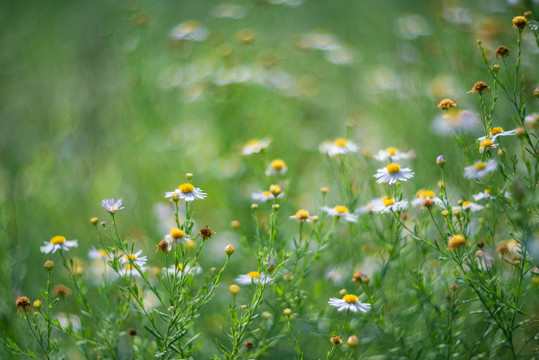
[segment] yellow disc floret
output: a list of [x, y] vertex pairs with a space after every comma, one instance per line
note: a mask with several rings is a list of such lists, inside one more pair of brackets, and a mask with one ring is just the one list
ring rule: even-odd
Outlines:
[[393, 199], [386, 199], [388, 200], [384, 200], [384, 206], [387, 207], [392, 205], [395, 204], [395, 200]]
[[485, 169], [486, 166], [485, 163], [481, 162], [477, 162], [479, 163], [474, 164], [474, 169], [477, 170], [481, 170]]
[[491, 135], [495, 135], [503, 132], [504, 131], [502, 127], [496, 127], [492, 128], [489, 132]]
[[448, 247], [451, 251], [452, 250], [456, 248], [464, 246], [466, 244], [466, 240], [464, 236], [462, 235], [457, 234], [452, 236], [451, 236], [448, 241]]
[[66, 240], [67, 239], [63, 236], [55, 236], [51, 239], [51, 243], [54, 245], [56, 245], [64, 243]]
[[392, 163], [388, 165], [387, 164], [386, 168], [389, 174], [395, 174], [399, 173], [400, 169], [400, 166], [398, 164]]
[[260, 277], [260, 273], [257, 271], [251, 271], [253, 272], [249, 272], [248, 274], [251, 278], [255, 279], [254, 278], [258, 279]]
[[284, 161], [280, 159], [276, 159], [272, 161], [270, 165], [274, 170], [279, 171], [283, 170], [284, 169], [286, 165]]
[[465, 201], [462, 203], [462, 207], [465, 207], [470, 205], [471, 203], [471, 201]]
[[398, 153], [398, 149], [393, 147], [388, 147], [390, 148], [386, 148], [385, 151], [387, 154], [391, 156], [396, 154]]
[[347, 294], [343, 296], [343, 300], [347, 303], [350, 304], [354, 304], [358, 302], [358, 297], [355, 295], [351, 294]]
[[347, 144], [347, 140], [344, 138], [339, 138], [334, 141], [334, 143], [335, 145], [341, 147], [345, 147]]
[[137, 260], [137, 256], [133, 254], [127, 254], [129, 255], [125, 255], [125, 259], [134, 261]]
[[170, 231], [170, 236], [175, 239], [180, 239], [184, 237], [185, 235], [184, 231], [176, 227]]
[[349, 212], [348, 208], [346, 206], [338, 205], [339, 206], [335, 206], [334, 209], [338, 214], [344, 214]]
[[488, 148], [493, 146], [493, 141], [491, 139], [487, 138], [484, 141], [480, 142], [480, 148]]
[[308, 219], [310, 214], [309, 213], [308, 211], [304, 209], [301, 209], [297, 211], [295, 215], [297, 219], [304, 220]]
[[190, 183], [185, 183], [181, 185], [178, 188], [181, 192], [185, 194], [190, 193], [194, 190], [194, 186]]

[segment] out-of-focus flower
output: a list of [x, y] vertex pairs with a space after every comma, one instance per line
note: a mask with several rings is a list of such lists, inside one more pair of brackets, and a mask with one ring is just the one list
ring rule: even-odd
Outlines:
[[387, 213], [396, 212], [407, 208], [408, 206], [408, 201], [406, 200], [402, 200], [397, 202], [393, 199], [389, 199], [383, 200], [383, 204], [373, 209], [374, 212], [381, 213]]
[[74, 331], [77, 331], [81, 329], [81, 323], [79, 317], [73, 314], [68, 315], [64, 313], [59, 313], [56, 317], [56, 319], [61, 327], [65, 329], [65, 328], [69, 328]]
[[320, 150], [322, 153], [326, 153], [330, 156], [334, 156], [340, 154], [345, 154], [350, 153], [357, 152], [359, 148], [355, 143], [344, 138], [338, 138], [333, 141], [329, 141], [323, 142], [320, 146]]
[[358, 216], [349, 212], [349, 210], [346, 206], [338, 205], [333, 208], [332, 208], [325, 206], [321, 209], [324, 211], [329, 215], [336, 217], [341, 217], [350, 222], [357, 222], [358, 220]]
[[141, 256], [142, 254], [142, 250], [140, 250], [136, 252], [131, 254], [126, 254], [122, 256], [120, 260], [122, 264], [130, 264], [134, 263], [140, 267], [144, 266], [147, 260], [147, 256]]
[[536, 126], [539, 121], [539, 113], [534, 113], [527, 115], [524, 120], [525, 120], [525, 123], [528, 127], [533, 128]]
[[207, 194], [203, 192], [200, 188], [196, 187], [190, 183], [185, 183], [178, 186], [178, 188], [171, 192], [166, 192], [165, 198], [170, 198], [174, 199], [174, 193], [180, 199], [182, 199], [188, 202], [193, 201], [199, 199], [206, 199]]
[[378, 178], [377, 183], [385, 183], [394, 184], [400, 181], [406, 181], [414, 176], [414, 172], [407, 168], [401, 168], [399, 164], [394, 163], [390, 163], [390, 164], [381, 169], [377, 169], [377, 174], [374, 175], [374, 177]]
[[514, 239], [512, 239], [499, 245], [497, 249], [501, 257], [511, 262], [516, 263], [520, 263], [522, 259], [522, 248], [520, 244]]
[[198, 265], [191, 266], [189, 265], [184, 266], [183, 263], [179, 263], [178, 266], [172, 266], [168, 268], [165, 268], [164, 271], [171, 275], [178, 274], [180, 277], [186, 275], [193, 275], [202, 273], [202, 268]]
[[435, 193], [433, 191], [420, 189], [421, 190], [418, 190], [412, 203], [413, 206], [421, 206], [423, 202], [423, 201], [428, 199], [434, 201], [435, 204], [441, 204], [443, 203], [441, 199], [437, 197]]
[[88, 256], [90, 259], [94, 259], [107, 261], [112, 259], [112, 254], [109, 252], [105, 250], [93, 248], [88, 252]]
[[263, 273], [261, 273], [257, 271], [253, 271], [246, 274], [244, 274], [239, 276], [234, 280], [241, 285], [243, 285], [256, 284], [261, 283], [262, 285], [270, 283], [272, 281], [270, 277], [267, 275]]
[[311, 217], [308, 211], [304, 209], [301, 209], [297, 211], [295, 215], [291, 216], [289, 217], [299, 222], [311, 222], [313, 219], [313, 217]]
[[491, 191], [489, 189], [485, 189], [484, 191], [473, 195], [474, 202], [475, 201], [479, 201], [485, 199], [493, 199], [494, 197], [495, 196], [491, 195]]
[[462, 202], [461, 206], [463, 210], [469, 210], [473, 212], [476, 212], [481, 210], [485, 208], [483, 207], [485, 206], [477, 204], [470, 201], [465, 201], [463, 202]]
[[501, 127], [494, 127], [490, 129], [489, 134], [488, 136], [483, 136], [478, 138], [478, 141], [482, 142], [486, 140], [486, 139], [490, 139], [494, 142], [498, 137], [503, 136], [508, 136], [515, 135], [515, 130], [503, 131], [505, 130]]
[[400, 152], [397, 148], [393, 147], [389, 147], [384, 150], [379, 150], [374, 156], [375, 159], [379, 161], [383, 161], [387, 160], [392, 161], [396, 161], [410, 158], [410, 153], [406, 153]]
[[55, 253], [57, 251], [61, 249], [68, 252], [71, 247], [78, 247], [78, 240], [68, 240], [63, 236], [58, 235], [53, 237], [49, 242], [45, 242], [45, 246], [40, 247], [40, 251], [47, 254], [51, 253]]
[[242, 152], [243, 155], [250, 155], [255, 153], [259, 153], [264, 150], [268, 148], [271, 143], [271, 140], [267, 139], [252, 139], [243, 147]]
[[[118, 271], [118, 274], [121, 276], [135, 276], [140, 277], [141, 275], [135, 267], [130, 264], [124, 264], [122, 268]], [[146, 271], [146, 267], [140, 267], [140, 269], [142, 272]]]
[[272, 175], [282, 175], [286, 173], [287, 171], [287, 167], [285, 162], [281, 159], [274, 159], [270, 164], [266, 170], [265, 174], [269, 176]]
[[202, 41], [206, 40], [209, 34], [209, 30], [197, 21], [195, 20], [188, 20], [183, 22], [178, 25], [172, 30], [170, 34], [170, 38], [174, 40], [181, 40]]
[[421, 15], [415, 14], [407, 14], [401, 16], [397, 18], [396, 23], [396, 34], [402, 38], [407, 40], [411, 40], [416, 38], [420, 36], [424, 36], [430, 34], [430, 30], [428, 25], [426, 21]]
[[220, 4], [214, 7], [211, 11], [211, 15], [220, 18], [240, 19], [246, 17], [247, 11], [245, 7], [237, 4], [229, 3], [223, 3], [225, 4]]
[[432, 124], [432, 129], [435, 133], [443, 135], [450, 134], [456, 131], [467, 131], [474, 130], [478, 124], [476, 116], [472, 112], [464, 110], [465, 111], [456, 110], [453, 108], [445, 111], [440, 115], [435, 118]]
[[355, 213], [358, 214], [373, 213], [375, 209], [380, 207], [384, 205], [384, 200], [387, 200], [388, 198], [389, 197], [385, 196], [381, 198], [377, 198], [372, 200], [365, 205], [356, 209]]
[[486, 162], [478, 161], [471, 165], [464, 168], [464, 176], [469, 179], [478, 179], [483, 177], [496, 170], [497, 166], [496, 161], [492, 159]]
[[277, 198], [281, 198], [284, 196], [284, 192], [280, 192], [277, 196], [275, 196], [269, 191], [264, 191], [262, 192], [252, 193], [251, 195], [252, 199], [258, 201], [265, 202], [269, 200]]
[[466, 239], [463, 235], [457, 234], [455, 234], [448, 239], [448, 249], [451, 250], [462, 247], [466, 245]]
[[336, 307], [339, 312], [346, 310], [347, 311], [356, 312], [359, 310], [363, 312], [369, 312], [371, 304], [367, 303], [363, 303], [359, 301], [357, 296], [352, 294], [345, 294], [342, 299], [336, 298], [330, 298], [328, 302], [329, 305]]
[[456, 105], [455, 99], [452, 100], [448, 98], [445, 98], [440, 101], [437, 106], [439, 109], [446, 110], [452, 107], [455, 107]]

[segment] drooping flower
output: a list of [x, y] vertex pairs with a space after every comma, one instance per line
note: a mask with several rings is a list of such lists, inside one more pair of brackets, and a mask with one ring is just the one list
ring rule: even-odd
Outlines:
[[346, 206], [340, 205], [338, 205], [333, 208], [332, 208], [325, 206], [321, 209], [324, 211], [329, 215], [336, 217], [341, 217], [350, 222], [357, 222], [358, 220], [358, 216], [352, 213], [351, 214], [349, 210]]
[[235, 281], [241, 285], [257, 284], [260, 283], [263, 285], [270, 283], [272, 281], [270, 277], [267, 275], [263, 273], [261, 273], [257, 271], [252, 271], [247, 274], [243, 274], [238, 276], [235, 280]]
[[268, 148], [271, 143], [271, 140], [267, 139], [252, 139], [243, 147], [242, 152], [243, 155], [250, 155], [255, 153], [259, 153], [264, 150]]
[[367, 303], [363, 303], [359, 301], [357, 296], [352, 294], [345, 294], [342, 299], [336, 298], [329, 298], [328, 304], [332, 306], [337, 307], [339, 312], [346, 310], [349, 311], [356, 312], [359, 310], [363, 312], [369, 312], [370, 310], [371, 304]]
[[414, 176], [414, 172], [407, 168], [401, 168], [399, 164], [394, 163], [390, 163], [390, 164], [381, 169], [377, 169], [377, 174], [374, 175], [374, 177], [378, 178], [377, 183], [385, 183], [394, 184], [401, 180], [406, 181]]
[[329, 155], [330, 156], [334, 156], [340, 154], [345, 154], [350, 153], [357, 152], [359, 148], [355, 143], [344, 138], [338, 138], [333, 141], [329, 141], [325, 142], [320, 145], [320, 151]]
[[40, 251], [47, 254], [51, 253], [55, 253], [57, 251], [61, 249], [67, 251], [72, 247], [78, 247], [78, 240], [68, 240], [63, 236], [58, 235], [53, 237], [49, 242], [45, 242], [45, 246], [40, 247]]
[[485, 176], [494, 171], [497, 167], [496, 161], [492, 159], [487, 162], [478, 161], [471, 165], [464, 168], [464, 176], [469, 179], [476, 179], [481, 178]]
[[207, 194], [203, 192], [200, 188], [196, 187], [190, 183], [185, 183], [178, 186], [178, 188], [171, 192], [166, 192], [165, 198], [173, 198], [175, 193], [179, 199], [182, 199], [188, 202], [193, 201], [199, 199], [206, 199]]
[[111, 214], [115, 214], [118, 211], [124, 209], [122, 205], [122, 199], [118, 199], [116, 202], [114, 198], [110, 199], [106, 199], [102, 200], [102, 207]]

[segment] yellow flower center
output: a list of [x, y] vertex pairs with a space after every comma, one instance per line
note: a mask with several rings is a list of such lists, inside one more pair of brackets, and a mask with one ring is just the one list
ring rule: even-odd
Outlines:
[[137, 260], [137, 256], [133, 254], [127, 254], [129, 255], [125, 255], [125, 259], [134, 261]]
[[387, 164], [386, 168], [389, 174], [395, 174], [399, 173], [400, 169], [400, 166], [398, 164], [392, 163], [388, 165]]
[[181, 263], [179, 263], [177, 267], [177, 270], [181, 272], [183, 269], [183, 264]]
[[301, 210], [298, 210], [295, 216], [299, 219], [304, 220], [308, 219], [310, 214], [309, 213], [308, 211], [304, 209], [299, 209]]
[[479, 162], [475, 164], [474, 165], [475, 170], [481, 170], [485, 169], [486, 166], [485, 163], [481, 162]]
[[493, 144], [492, 140], [487, 138], [484, 141], [480, 142], [480, 148], [491, 147]]
[[264, 191], [262, 195], [265, 197], [268, 197], [272, 194], [268, 191], [265, 192]]
[[335, 205], [334, 209], [337, 213], [342, 214], [348, 213], [348, 211], [349, 211], [347, 207], [340, 205], [336, 206]]
[[358, 299], [359, 298], [355, 295], [351, 294], [347, 294], [343, 296], [343, 299], [346, 303], [353, 304], [357, 303]]
[[178, 188], [181, 192], [185, 194], [190, 193], [194, 190], [194, 186], [192, 184], [188, 183], [181, 184]]
[[184, 237], [185, 235], [184, 231], [178, 228], [173, 228], [170, 232], [170, 236], [175, 239], [179, 239]]
[[466, 240], [464, 236], [459, 234], [458, 234], [451, 236], [448, 241], [448, 248], [451, 250], [455, 248], [461, 247], [465, 245], [466, 244]]
[[434, 192], [429, 190], [424, 190], [421, 197], [426, 198], [434, 198], [436, 196]]
[[274, 170], [279, 171], [283, 170], [285, 166], [286, 166], [284, 161], [280, 159], [276, 159], [272, 161], [270, 166], [274, 169]]
[[67, 239], [63, 236], [55, 236], [51, 239], [51, 243], [54, 245], [61, 244], [65, 242], [66, 240]]
[[253, 272], [249, 272], [248, 274], [251, 278], [255, 279], [254, 278], [258, 279], [260, 277], [260, 273], [257, 271], [251, 271]]
[[386, 199], [388, 200], [384, 200], [384, 205], [385, 207], [390, 206], [394, 204], [395, 204], [395, 200], [393, 199]]
[[257, 139], [253, 139], [249, 141], [248, 140], [247, 146], [251, 146], [251, 147], [259, 145], [259, 140]]
[[386, 149], [385, 148], [385, 152], [389, 155], [391, 156], [396, 154], [397, 152], [398, 154], [398, 149], [393, 147], [390, 147]]
[[103, 256], [104, 257], [108, 257], [108, 252], [104, 250], [100, 250], [102, 249], [98, 250], [99, 254]]
[[334, 143], [335, 145], [341, 147], [345, 147], [347, 144], [347, 140], [343, 138], [339, 138], [334, 141]]
[[127, 264], [123, 267], [127, 270], [132, 270], [136, 268], [130, 264]]
[[462, 203], [462, 206], [465, 207], [470, 205], [471, 203], [471, 201], [466, 201]]
[[491, 190], [489, 189], [485, 189], [484, 192], [488, 194], [491, 194]]
[[495, 135], [503, 132], [504, 131], [502, 127], [495, 127], [491, 129], [490, 132], [491, 135]]

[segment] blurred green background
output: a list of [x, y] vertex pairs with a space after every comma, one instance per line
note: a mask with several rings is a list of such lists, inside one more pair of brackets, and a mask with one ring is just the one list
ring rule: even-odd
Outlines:
[[[241, 157], [241, 146], [251, 138], [272, 138], [268, 159], [279, 157], [287, 162], [289, 170], [286, 190], [289, 204], [282, 209], [286, 215], [301, 206], [314, 211], [319, 187], [333, 184], [318, 146], [323, 140], [346, 135], [358, 142], [366, 154], [392, 145], [406, 151], [413, 149], [418, 156], [410, 165], [417, 172], [413, 183], [405, 184], [411, 197], [419, 187], [436, 187], [435, 157], [443, 152], [448, 160], [449, 181], [461, 185], [462, 196], [469, 196], [468, 184], [461, 178], [463, 156], [450, 135], [434, 131], [434, 119], [441, 114], [435, 104], [443, 97], [457, 98], [458, 108], [477, 113], [478, 97], [466, 93], [476, 81], [488, 78], [480, 60], [476, 40], [481, 38], [490, 58], [499, 44], [515, 49], [515, 33], [510, 24], [513, 16], [538, 7], [531, 2], [509, 3], [505, 1], [351, 1], [235, 1], [244, 17], [236, 19], [221, 16], [238, 14], [214, 1], [105, 1], [56, 0], [52, 1], [2, 0], [0, 15], [0, 199], [1, 203], [0, 332], [13, 336], [20, 331], [13, 302], [20, 295], [36, 298], [47, 277], [42, 265], [48, 257], [39, 252], [39, 246], [57, 233], [80, 242], [73, 254], [83, 259], [96, 241], [89, 217], [106, 215], [100, 207], [101, 198], [123, 198], [126, 208], [119, 216], [120, 228], [150, 254], [167, 229], [158, 214], [168, 214], [164, 194], [183, 182], [186, 171], [195, 174], [193, 182], [209, 194], [207, 200], [195, 202], [195, 217], [199, 226], [208, 225], [216, 231], [215, 254], [221, 254], [223, 244], [238, 241], [228, 223], [237, 218], [248, 228], [250, 192], [268, 185], [257, 159]], [[208, 37], [201, 41], [171, 39], [170, 32], [181, 22], [191, 33], [203, 29]], [[240, 255], [227, 273], [222, 292], [237, 274], [247, 272]], [[523, 62], [524, 73], [537, 67], [537, 56], [526, 56]], [[523, 46], [537, 54], [533, 37], [526, 33]], [[228, 298], [208, 309], [208, 315], [220, 312]], [[494, 122], [510, 128], [512, 121], [509, 115]], [[363, 176], [371, 178], [377, 166], [373, 161]], [[211, 255], [203, 260], [204, 266], [216, 266]], [[377, 195], [365, 189], [364, 202]], [[537, 84], [525, 83], [526, 94]], [[337, 201], [337, 192], [332, 192], [329, 199]]]

